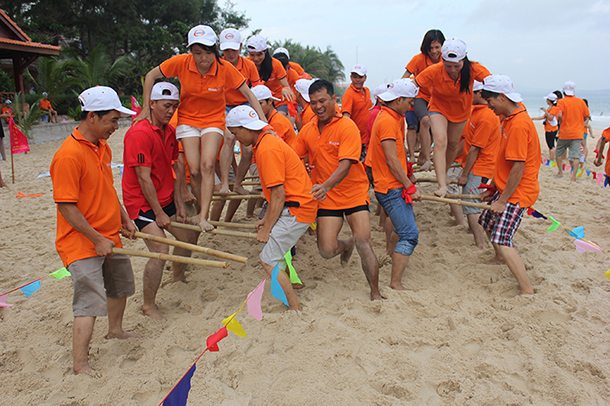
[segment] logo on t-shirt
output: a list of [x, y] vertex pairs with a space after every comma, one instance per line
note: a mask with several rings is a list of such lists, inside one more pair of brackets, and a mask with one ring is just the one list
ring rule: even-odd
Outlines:
[[137, 156], [137, 162], [140, 164], [144, 164], [145, 162], [145, 155], [142, 153], [138, 153]]

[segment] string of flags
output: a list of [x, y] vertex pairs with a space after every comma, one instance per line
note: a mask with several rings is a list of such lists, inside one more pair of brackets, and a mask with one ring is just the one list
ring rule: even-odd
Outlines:
[[40, 289], [41, 285], [41, 281], [48, 276], [52, 276], [58, 280], [60, 280], [67, 276], [71, 276], [70, 272], [64, 267], [64, 268], [59, 269], [34, 281], [9, 291], [1, 295], [0, 296], [0, 308], [3, 308], [13, 306], [13, 304], [7, 304], [6, 302], [9, 294], [15, 292], [19, 290], [28, 298], [32, 296], [36, 291]]
[[[550, 215], [548, 216], [532, 208], [527, 208], [527, 214], [535, 218], [541, 218], [545, 220], [549, 220], [553, 223], [547, 228], [547, 232], [554, 232], [560, 227], [566, 230], [569, 234], [576, 239], [574, 241], [577, 252], [582, 253], [588, 251], [593, 251], [602, 252], [609, 256], [610, 256], [610, 252], [603, 249], [597, 244], [585, 238], [585, 233], [583, 225], [572, 229], [566, 227]], [[605, 276], [610, 279], [610, 269], [605, 272]]]
[[[596, 180], [596, 184], [600, 185], [603, 181], [603, 186], [606, 187], [609, 185], [610, 180], [606, 174], [602, 172], [597, 172], [589, 170], [590, 169], [578, 168], [576, 176], [581, 179], [586, 173], [586, 177], [592, 177], [593, 180]], [[542, 163], [543, 165], [556, 168], [557, 166], [557, 162], [546, 158], [542, 158]], [[564, 171], [569, 170], [573, 170], [569, 164], [562, 164], [562, 168]]]

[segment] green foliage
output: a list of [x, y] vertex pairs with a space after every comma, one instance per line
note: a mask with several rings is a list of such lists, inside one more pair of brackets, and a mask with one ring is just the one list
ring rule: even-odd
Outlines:
[[329, 47], [324, 51], [317, 47], [307, 46], [294, 42], [290, 39], [279, 42], [270, 43], [270, 48], [271, 52], [278, 47], [284, 47], [290, 52], [290, 60], [295, 62], [301, 65], [305, 71], [315, 78], [322, 78], [328, 80], [333, 83], [337, 83], [345, 80], [344, 67], [336, 53]]
[[13, 77], [2, 70], [0, 70], [0, 91], [3, 92], [10, 92], [14, 91], [15, 87]]
[[71, 108], [69, 109], [68, 114], [71, 118], [78, 122], [81, 120], [81, 114], [82, 112], [80, 104], [73, 108]]
[[47, 92], [49, 101], [55, 106], [59, 95], [70, 86], [76, 86], [80, 83], [76, 78], [71, 76], [72, 66], [72, 61], [68, 60], [60, 60], [54, 57], [48, 58], [39, 58], [36, 64], [28, 68], [25, 73], [25, 77], [32, 81], [39, 93]]
[[23, 108], [23, 98], [21, 92], [16, 95], [11, 106], [11, 110], [15, 117], [15, 123], [26, 136], [27, 138], [31, 138], [30, 131], [33, 124], [37, 123], [40, 113], [38, 101], [32, 104], [31, 103], [29, 112], [24, 113]]
[[132, 59], [132, 55], [124, 55], [112, 61], [110, 55], [105, 52], [104, 45], [100, 43], [84, 58], [79, 58], [71, 59], [69, 62], [73, 69], [73, 74], [81, 90], [98, 85], [110, 86], [116, 88], [116, 79], [125, 75], [129, 70]]

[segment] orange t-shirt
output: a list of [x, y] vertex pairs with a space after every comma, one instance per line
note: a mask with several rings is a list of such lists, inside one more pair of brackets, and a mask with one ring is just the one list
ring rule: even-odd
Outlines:
[[178, 77], [181, 85], [180, 106], [178, 114], [178, 125], [187, 125], [198, 128], [205, 128], [214, 127], [225, 130], [225, 93], [229, 90], [235, 90], [242, 86], [246, 80], [242, 74], [229, 62], [225, 61], [221, 64], [214, 60], [209, 72], [205, 75], [200, 74], [191, 53], [175, 56], [163, 62], [159, 67], [164, 77]]
[[531, 207], [536, 201], [540, 190], [538, 179], [538, 175], [541, 162], [541, 150], [539, 138], [534, 124], [524, 108], [520, 107], [503, 120], [501, 128], [501, 142], [498, 152], [494, 178], [494, 183], [501, 194], [505, 188], [514, 162], [525, 162], [525, 169], [520, 182], [515, 191], [507, 201], [515, 204], [519, 203], [521, 208]]
[[[271, 75], [267, 81], [263, 81], [263, 84], [268, 87], [271, 91], [273, 96], [281, 100], [282, 100], [282, 89], [283, 87], [280, 80], [286, 78], [286, 72], [281, 62], [275, 58], [271, 58], [272, 60], [272, 71]], [[276, 101], [275, 104], [276, 107], [287, 103], [286, 99], [282, 101]]]
[[370, 96], [370, 92], [367, 87], [363, 87], [362, 91], [357, 90], [352, 84], [345, 92], [341, 101], [341, 113], [349, 113], [351, 118], [356, 124], [359, 130], [361, 140], [361, 144], [365, 144], [368, 137], [367, 123], [370, 111], [372, 107], [372, 102]]
[[[607, 155], [606, 161], [605, 170], [606, 175], [610, 177], [610, 150], [609, 148]], [[606, 142], [610, 142], [610, 126], [603, 131], [602, 136], [605, 138]], [[598, 153], [603, 155], [603, 150]]]
[[420, 88], [431, 94], [429, 105], [429, 112], [439, 112], [449, 121], [456, 123], [465, 121], [470, 116], [473, 96], [472, 87], [475, 79], [483, 83], [483, 79], [491, 74], [485, 67], [476, 62], [471, 62], [471, 71], [469, 87], [470, 92], [460, 92], [460, 78], [455, 82], [449, 76], [442, 62], [428, 67], [415, 78]]
[[558, 138], [564, 140], [572, 140], [583, 139], [583, 136], [586, 131], [584, 124], [584, 119], [590, 115], [589, 109], [588, 108], [583, 100], [574, 96], [566, 96], [557, 102], [557, 109], [562, 112], [562, 119], [558, 134]]
[[300, 77], [298, 73], [293, 69], [289, 69], [287, 72], [287, 80], [291, 89], [295, 92], [294, 86], [296, 82]]
[[304, 74], [305, 72], [301, 65], [295, 62], [289, 61], [289, 66], [290, 64], [291, 69], [295, 70], [298, 75], [300, 76]]
[[[545, 118], [544, 123], [545, 132], [550, 132], [557, 131], [558, 129], [557, 121], [556, 121], [556, 125], [552, 126], [547, 119], [546, 120]], [[557, 118], [559, 113], [559, 109], [555, 106], [554, 106], [547, 108], [547, 112], [555, 117], [555, 121]]]
[[[246, 81], [246, 83], [250, 88], [255, 86], [261, 84], [258, 71], [254, 63], [249, 59], [239, 56], [238, 62], [235, 68], [242, 74]], [[247, 100], [239, 90], [233, 89], [227, 89], [225, 92], [226, 106], [236, 106], [241, 105], [247, 102]]]
[[[410, 62], [407, 64], [406, 68], [412, 75], [416, 76], [418, 75], [429, 66], [431, 66], [435, 64], [430, 58], [422, 53], [420, 53], [412, 58]], [[431, 96], [427, 89], [420, 88], [417, 98], [421, 98], [428, 102]], [[439, 57], [439, 63], [441, 60]]]
[[[111, 168], [112, 154], [110, 149], [105, 140], [100, 140], [97, 146], [85, 139], [76, 127], [72, 134], [66, 138], [54, 156], [51, 165], [50, 172], [53, 183], [53, 196], [55, 203], [74, 203], [90, 225], [103, 236], [113, 241], [118, 249], [122, 246], [119, 233], [122, 226], [120, 205], [116, 191], [113, 185], [113, 176]], [[78, 260], [97, 256], [94, 243], [70, 225], [62, 215], [57, 209], [57, 227], [56, 248], [65, 266]]]
[[465, 136], [463, 162], [464, 163], [472, 145], [481, 148], [478, 153], [476, 160], [472, 168], [472, 174], [490, 179], [494, 176], [497, 153], [500, 146], [500, 122], [498, 116], [486, 105], [475, 105], [472, 109], [472, 114], [465, 128]]
[[278, 113], [277, 110], [274, 109], [268, 118], [268, 123], [272, 126], [275, 133], [287, 144], [291, 146], [293, 142], [296, 138], [296, 134], [293, 126], [289, 119], [283, 115]]
[[359, 160], [361, 152], [361, 142], [358, 128], [352, 120], [337, 114], [330, 123], [326, 125], [320, 135], [319, 128], [319, 120], [317, 116], [312, 119], [310, 123], [303, 127], [292, 147], [301, 159], [309, 155], [309, 163], [313, 165], [311, 172], [311, 179], [314, 184], [323, 184], [337, 169], [341, 160], [349, 159], [352, 165], [347, 176], [336, 186], [327, 192], [326, 199], [319, 202], [319, 208], [333, 210], [341, 210], [369, 204], [369, 197], [368, 193], [369, 185], [364, 166]]
[[48, 110], [52, 109], [52, 106], [49, 100], [45, 99], [41, 99], [39, 102], [39, 108], [40, 110], [44, 109]]
[[300, 207], [289, 207], [290, 212], [300, 223], [311, 223], [315, 221], [317, 214], [318, 203], [311, 195], [312, 184], [308, 174], [302, 162], [293, 150], [272, 131], [265, 130], [260, 133], [257, 143], [253, 148], [262, 187], [266, 200], [270, 201], [271, 194], [270, 189], [276, 186], [283, 185], [285, 190], [285, 202], [298, 202]]
[[303, 110], [301, 114], [301, 128], [302, 128], [308, 123], [312, 120], [315, 115], [312, 110], [309, 103], [308, 102], [306, 106]]
[[404, 187], [391, 172], [386, 162], [386, 157], [382, 145], [382, 141], [389, 140], [395, 141], [397, 150], [397, 156], [406, 175], [408, 171], [405, 146], [405, 118], [388, 107], [382, 106], [381, 111], [378, 115], [374, 123], [368, 153], [372, 156], [368, 161], [371, 165], [373, 173], [375, 192], [386, 194], [391, 189], [395, 189]]

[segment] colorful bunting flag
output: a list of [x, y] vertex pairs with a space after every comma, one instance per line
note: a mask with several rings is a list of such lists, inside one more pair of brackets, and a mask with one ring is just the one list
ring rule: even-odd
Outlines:
[[191, 380], [194, 373], [196, 369], [196, 364], [194, 364], [167, 396], [163, 403], [163, 406], [186, 406], [190, 389], [191, 389]]
[[298, 276], [298, 275], [292, 263], [292, 254], [290, 250], [285, 254], [285, 256], [284, 257], [286, 261], [288, 270], [289, 270], [290, 279], [291, 283], [296, 284], [301, 284], [302, 286], [302, 282]]
[[237, 320], [236, 318], [237, 312], [224, 319], [222, 322], [226, 327], [228, 331], [230, 331], [241, 337], [247, 337], [247, 335], [245, 331], [241, 325]]
[[266, 277], [253, 291], [248, 294], [247, 299], [247, 310], [253, 317], [259, 321], [262, 319], [262, 312], [261, 303], [262, 297], [264, 290], [264, 286], [266, 279]]
[[595, 244], [589, 241], [585, 241], [581, 239], [575, 239], [574, 242], [576, 246], [576, 250], [580, 253], [588, 251], [594, 251], [603, 252], [601, 248]]
[[217, 343], [223, 339], [228, 336], [228, 334], [226, 326], [222, 328], [219, 331], [208, 337], [206, 342], [207, 344], [207, 349], [212, 352], [218, 352], [219, 350]]
[[551, 216], [548, 217], [552, 220], [553, 224], [547, 229], [548, 232], [552, 232], [557, 230], [561, 224]]
[[9, 120], [10, 146], [11, 144], [11, 154], [26, 152], [30, 151], [28, 141], [26, 137], [22, 132], [16, 125], [12, 117], [10, 117]]
[[13, 306], [12, 304], [8, 304], [6, 303], [8, 295], [8, 293], [1, 296], [0, 297], [0, 308]]
[[42, 281], [38, 280], [36, 281], [31, 283], [19, 289], [24, 293], [24, 295], [29, 298], [30, 297], [41, 287], [41, 282]]
[[603, 181], [603, 177], [602, 175], [604, 174], [600, 173], [597, 173], [597, 180], [596, 184], [598, 185]]
[[285, 293], [278, 280], [279, 268], [279, 264], [272, 269], [271, 275], [271, 290], [272, 296], [281, 301], [287, 306], [289, 306]]
[[59, 280], [63, 279], [64, 277], [71, 276], [71, 274], [65, 267], [49, 274]]
[[607, 272], [606, 270], [605, 276], [609, 279], [610, 279], [610, 268]]
[[584, 229], [582, 226], [578, 226], [580, 227], [577, 227], [572, 230], [567, 230], [569, 234], [577, 239], [583, 239], [585, 236]]

